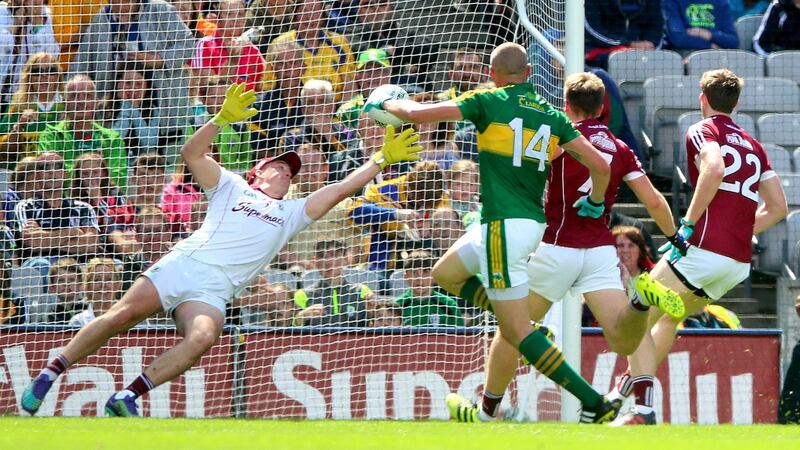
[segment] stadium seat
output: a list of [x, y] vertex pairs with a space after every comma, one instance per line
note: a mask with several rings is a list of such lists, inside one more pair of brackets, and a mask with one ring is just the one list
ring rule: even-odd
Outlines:
[[783, 264], [788, 258], [789, 251], [787, 238], [788, 232], [788, 226], [785, 220], [780, 222], [758, 236], [759, 247], [761, 248], [761, 252], [758, 258], [758, 266], [759, 270], [778, 273], [782, 272]]
[[25, 298], [27, 318], [27, 323], [48, 323], [50, 315], [55, 309], [58, 300], [57, 296], [44, 292], [42, 293], [33, 295]]
[[645, 131], [651, 139], [656, 155], [653, 160], [653, 171], [662, 175], [671, 176], [675, 163], [674, 158], [677, 144], [682, 139], [678, 136], [677, 121], [681, 114], [699, 109], [698, 95], [699, 91], [698, 78], [686, 76], [660, 76], [646, 80], [644, 84]]
[[263, 272], [270, 284], [283, 284], [287, 286], [290, 290], [297, 290], [298, 281], [297, 277], [291, 272], [275, 269], [267, 269]]
[[686, 61], [687, 74], [691, 76], [701, 76], [705, 71], [722, 68], [729, 68], [738, 76], [747, 79], [754, 77], [765, 77], [764, 61], [760, 56], [754, 53], [742, 50], [723, 50], [715, 49], [696, 51], [689, 55]]
[[792, 175], [784, 175], [780, 178], [786, 195], [787, 201], [790, 207], [800, 207], [800, 175], [790, 174]]
[[758, 138], [760, 142], [777, 144], [787, 148], [792, 148], [800, 145], [800, 113], [784, 113], [780, 114], [765, 114], [758, 119]]
[[787, 225], [787, 263], [792, 271], [796, 274], [799, 272], [798, 267], [798, 244], [800, 240], [800, 211], [794, 211], [788, 215], [785, 221]]
[[781, 146], [773, 144], [762, 144], [763, 147], [770, 161], [772, 168], [781, 176], [793, 174], [792, 162], [793, 156], [787, 149]]
[[347, 282], [355, 284], [357, 283], [364, 284], [374, 291], [378, 291], [380, 289], [381, 277], [380, 273], [378, 272], [356, 267], [347, 267], [343, 269], [343, 276]]
[[735, 21], [735, 26], [739, 39], [739, 48], [743, 50], [752, 51], [753, 49], [753, 38], [757, 31], [761, 23], [763, 16], [761, 15], [756, 15], [752, 16], [744, 16]]
[[800, 85], [800, 51], [778, 51], [770, 54], [766, 61], [767, 76], [772, 77], [786, 78], [794, 81]]
[[641, 145], [641, 136], [640, 131], [645, 121], [643, 105], [644, 90], [643, 85], [648, 78], [667, 75], [682, 75], [684, 70], [681, 56], [674, 51], [650, 50], [629, 50], [611, 53], [608, 64], [609, 73], [619, 86], [631, 127]]
[[[675, 164], [680, 164], [680, 168], [684, 168], [686, 163], [685, 156], [685, 137], [689, 127], [702, 119], [702, 113], [697, 111], [682, 114], [678, 119], [678, 134], [677, 138], [678, 152], [678, 159]], [[733, 121], [746, 130], [752, 136], [756, 136], [756, 130], [755, 123], [751, 117], [747, 115], [742, 115], [734, 113], [732, 116]]]
[[800, 88], [794, 81], [781, 78], [751, 78], [746, 80], [744, 88], [741, 94], [737, 111], [749, 115], [755, 119], [764, 114], [775, 113], [793, 113], [800, 110]]
[[5, 193], [8, 189], [9, 183], [9, 179], [12, 172], [12, 171], [0, 169], [0, 194], [1, 194]]
[[395, 270], [392, 274], [389, 279], [389, 292], [392, 298], [396, 298], [401, 296], [408, 288], [408, 286], [404, 277], [404, 271], [400, 270]]
[[792, 152], [793, 158], [793, 166], [797, 168], [799, 172], [800, 170], [800, 147], [798, 147]]

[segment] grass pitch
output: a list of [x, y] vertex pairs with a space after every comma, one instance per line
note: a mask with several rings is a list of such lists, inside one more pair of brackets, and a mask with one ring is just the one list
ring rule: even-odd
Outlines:
[[312, 449], [335, 450], [376, 449], [384, 450], [397, 449], [421, 450], [426, 449], [505, 449], [646, 450], [665, 449], [676, 450], [697, 449], [712, 450], [743, 449], [763, 450], [772, 449], [800, 449], [800, 427], [769, 425], [745, 426], [675, 426], [633, 427], [614, 429], [608, 427], [550, 423], [529, 423], [523, 424], [504, 422], [480, 425], [435, 421], [400, 422], [392, 421], [309, 421], [212, 419], [208, 420], [174, 419], [39, 418], [0, 417], [0, 450], [48, 449], [113, 450], [189, 449], [194, 450], [219, 449], [251, 450], [262, 449]]

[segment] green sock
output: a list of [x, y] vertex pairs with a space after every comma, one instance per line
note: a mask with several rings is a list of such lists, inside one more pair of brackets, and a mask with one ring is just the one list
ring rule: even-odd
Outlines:
[[518, 349], [528, 361], [532, 361], [535, 368], [559, 385], [577, 397], [585, 407], [593, 408], [601, 401], [602, 397], [588, 382], [565, 361], [562, 353], [556, 345], [539, 330], [535, 330], [521, 341]]
[[493, 312], [491, 304], [486, 294], [485, 288], [477, 276], [472, 276], [466, 281], [459, 294], [461, 298], [484, 310], [491, 312]]

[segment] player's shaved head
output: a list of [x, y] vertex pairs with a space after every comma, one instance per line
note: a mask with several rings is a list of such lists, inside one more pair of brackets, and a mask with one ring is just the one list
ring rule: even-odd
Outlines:
[[528, 56], [525, 48], [517, 43], [506, 42], [495, 48], [490, 57], [490, 63], [495, 74], [503, 77], [518, 76], [527, 76]]

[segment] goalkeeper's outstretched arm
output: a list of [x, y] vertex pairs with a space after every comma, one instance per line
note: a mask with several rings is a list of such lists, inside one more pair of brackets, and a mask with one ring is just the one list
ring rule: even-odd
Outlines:
[[391, 164], [403, 161], [414, 161], [419, 159], [419, 153], [423, 148], [415, 143], [419, 140], [419, 136], [410, 128], [395, 136], [394, 128], [390, 125], [386, 129], [385, 141], [380, 151], [376, 152], [368, 161], [341, 181], [324, 187], [316, 191], [309, 196], [306, 205], [306, 213], [311, 220], [316, 220], [324, 215], [337, 204], [346, 198], [354, 194], [372, 180], [382, 169]]
[[208, 154], [216, 134], [224, 127], [232, 123], [245, 120], [257, 114], [257, 110], [250, 107], [256, 99], [256, 94], [253, 90], [245, 91], [245, 84], [232, 84], [227, 90], [225, 100], [219, 113], [211, 119], [191, 136], [183, 146], [181, 150], [181, 154], [195, 181], [204, 190], [212, 188], [218, 184], [220, 176], [220, 165]]
[[463, 120], [462, 112], [455, 102], [451, 101], [447, 101], [429, 104], [424, 104], [411, 100], [396, 100], [392, 99], [383, 101], [382, 106], [384, 110], [407, 122], [420, 123], [425, 123], [449, 121], [458, 121]]

